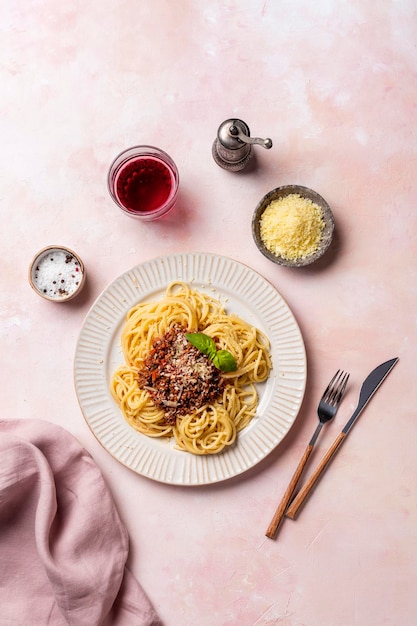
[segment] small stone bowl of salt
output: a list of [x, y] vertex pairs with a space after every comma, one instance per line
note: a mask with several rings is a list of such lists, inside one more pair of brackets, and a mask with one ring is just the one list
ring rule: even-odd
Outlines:
[[77, 254], [68, 248], [61, 246], [49, 246], [37, 252], [29, 268], [29, 281], [31, 286], [38, 295], [50, 301], [57, 302], [65, 302], [70, 300], [79, 294], [83, 287], [85, 282], [86, 274], [83, 262]]
[[252, 218], [252, 233], [255, 243], [262, 254], [270, 260], [277, 264], [290, 267], [302, 267], [311, 264], [319, 259], [328, 249], [332, 241], [334, 229], [334, 220], [332, 212], [326, 201], [316, 192], [309, 188], [298, 185], [288, 185], [274, 189], [266, 194], [257, 205]]

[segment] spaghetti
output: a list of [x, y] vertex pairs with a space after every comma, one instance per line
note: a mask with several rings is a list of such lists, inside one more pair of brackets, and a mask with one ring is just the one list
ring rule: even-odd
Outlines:
[[[158, 301], [139, 303], [128, 312], [121, 336], [121, 343], [125, 361], [114, 373], [111, 382], [111, 391], [127, 422], [138, 431], [150, 437], [174, 437], [177, 448], [199, 455], [218, 453], [235, 442], [238, 432], [248, 425], [256, 413], [258, 395], [255, 385], [266, 380], [272, 367], [268, 339], [264, 333], [233, 314], [227, 314], [221, 302], [180, 282], [173, 282], [168, 287], [163, 298]], [[234, 356], [237, 364], [236, 370], [227, 373], [218, 371], [207, 357], [186, 341], [185, 333], [201, 332], [213, 339], [219, 349], [228, 351]]]

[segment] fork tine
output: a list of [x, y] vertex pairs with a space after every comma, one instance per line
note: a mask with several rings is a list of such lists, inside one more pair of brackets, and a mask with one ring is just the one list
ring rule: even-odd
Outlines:
[[332, 406], [337, 406], [340, 402], [344, 393], [350, 374], [339, 370], [338, 369], [335, 375], [334, 375], [322, 396], [322, 401], [326, 402]]
[[339, 404], [342, 398], [347, 385], [348, 380], [350, 375], [349, 373], [345, 373], [343, 378], [341, 379], [340, 384], [339, 390], [336, 396], [335, 401], [336, 404]]
[[338, 376], [340, 372], [340, 369], [337, 370], [337, 371], [330, 381], [324, 392], [322, 396], [322, 400], [324, 400], [326, 397], [328, 393], [334, 382]]

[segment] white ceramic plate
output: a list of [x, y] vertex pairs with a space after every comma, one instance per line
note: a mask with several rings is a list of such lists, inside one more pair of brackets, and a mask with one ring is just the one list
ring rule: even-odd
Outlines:
[[[272, 285], [249, 267], [228, 258], [210, 254], [188, 253], [156, 258], [141, 264], [120, 276], [101, 294], [87, 315], [77, 343], [74, 366], [75, 386], [79, 402], [86, 421], [97, 439], [114, 458], [137, 473], [165, 483], [189, 486], [219, 482], [240, 474], [264, 459], [282, 440], [296, 419], [304, 396], [306, 377], [306, 357], [304, 344], [299, 327], [287, 304]], [[132, 429], [124, 419], [109, 391], [110, 379], [116, 368], [124, 362], [120, 341], [120, 335], [127, 311], [138, 302], [154, 300], [162, 297], [168, 284], [176, 279], [221, 300], [229, 313], [234, 312], [266, 333], [270, 339], [273, 369], [267, 381], [258, 387], [260, 397], [257, 414], [248, 427], [239, 433], [237, 443], [218, 455], [198, 456], [174, 449], [173, 441], [150, 438]]]

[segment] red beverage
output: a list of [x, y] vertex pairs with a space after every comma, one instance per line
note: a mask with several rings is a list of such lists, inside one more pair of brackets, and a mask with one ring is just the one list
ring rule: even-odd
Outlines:
[[110, 168], [108, 181], [110, 193], [117, 204], [126, 212], [132, 216], [147, 220], [155, 219], [167, 213], [174, 205], [178, 189], [178, 173], [175, 165], [168, 155], [159, 149], [148, 146], [141, 146], [127, 150], [117, 157]]
[[154, 211], [163, 205], [168, 199], [174, 184], [174, 178], [172, 173], [166, 165], [161, 161], [157, 159], [149, 157], [142, 157], [131, 161], [121, 168], [116, 179], [116, 194], [119, 200], [128, 210], [135, 211]]

